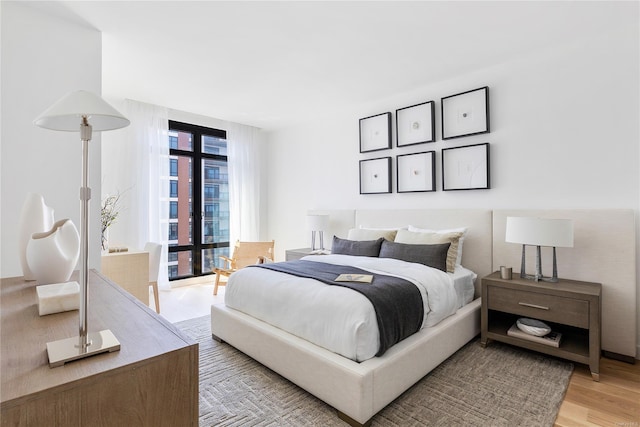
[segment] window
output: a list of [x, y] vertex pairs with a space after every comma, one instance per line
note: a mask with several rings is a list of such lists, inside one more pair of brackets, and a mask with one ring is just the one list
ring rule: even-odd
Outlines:
[[170, 219], [177, 219], [178, 217], [178, 202], [175, 201], [171, 201], [170, 204]]
[[218, 185], [205, 185], [205, 196], [204, 194], [205, 199], [218, 199], [220, 196], [220, 190]]
[[171, 159], [170, 160], [170, 176], [177, 177], [178, 175], [178, 159], [173, 158]]
[[220, 179], [220, 177], [219, 168], [215, 167], [206, 167], [205, 170], [205, 178], [209, 180], [213, 180]]
[[226, 131], [215, 129], [185, 123], [169, 121], [170, 167], [172, 179], [170, 190], [170, 218], [169, 231], [171, 243], [169, 247], [169, 257], [173, 260], [169, 272], [170, 279], [210, 274], [217, 261], [211, 258], [213, 254], [229, 256], [229, 212]]
[[168, 275], [171, 279], [171, 277], [176, 277], [178, 274], [178, 266], [176, 265], [169, 265], [168, 268]]
[[174, 240], [172, 241], [178, 240], [178, 224], [176, 223], [170, 223], [169, 226], [169, 235], [168, 239], [171, 241]]
[[170, 197], [177, 198], [178, 196], [178, 181], [176, 180], [171, 180], [170, 183]]

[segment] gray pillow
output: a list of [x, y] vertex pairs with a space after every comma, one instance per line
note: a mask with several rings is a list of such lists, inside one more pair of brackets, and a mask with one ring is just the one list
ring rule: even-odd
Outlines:
[[380, 258], [392, 258], [414, 263], [420, 263], [446, 272], [446, 267], [447, 253], [451, 243], [431, 244], [407, 244], [391, 242], [385, 240], [382, 244], [379, 255]]
[[382, 243], [385, 239], [381, 238], [376, 240], [368, 241], [358, 241], [343, 239], [334, 236], [333, 239], [331, 253], [334, 254], [340, 254], [358, 256], [378, 257]]

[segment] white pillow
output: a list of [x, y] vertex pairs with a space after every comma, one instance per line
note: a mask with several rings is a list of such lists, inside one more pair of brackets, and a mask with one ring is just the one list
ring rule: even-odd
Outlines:
[[361, 241], [365, 241], [376, 240], [380, 238], [384, 238], [390, 241], [394, 241], [398, 229], [381, 229], [359, 228], [353, 228], [348, 231], [347, 239], [350, 240]]
[[443, 233], [458, 232], [462, 232], [463, 234], [459, 240], [458, 247], [458, 251], [456, 261], [456, 265], [461, 265], [462, 252], [464, 239], [468, 231], [468, 227], [463, 227], [448, 229], [439, 230], [427, 229], [420, 228], [410, 225], [408, 227], [408, 231], [419, 232], [428, 232]]

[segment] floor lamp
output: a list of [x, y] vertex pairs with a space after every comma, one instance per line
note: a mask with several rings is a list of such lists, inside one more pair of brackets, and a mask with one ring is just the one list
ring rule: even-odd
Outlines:
[[99, 131], [113, 130], [128, 126], [131, 122], [97, 95], [86, 91], [77, 91], [67, 94], [34, 120], [34, 125], [51, 130], [79, 132], [82, 145], [82, 182], [80, 190], [81, 210], [80, 255], [80, 296], [79, 313], [80, 319], [79, 336], [47, 343], [47, 349], [50, 367], [62, 366], [64, 363], [102, 353], [120, 350], [120, 343], [109, 329], [88, 334], [87, 318], [88, 286], [88, 243], [89, 203], [91, 196], [91, 190], [88, 186], [88, 145], [92, 135], [92, 130]]

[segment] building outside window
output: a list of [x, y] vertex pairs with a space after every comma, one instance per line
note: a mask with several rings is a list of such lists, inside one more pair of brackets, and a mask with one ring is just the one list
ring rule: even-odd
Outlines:
[[229, 206], [226, 131], [183, 123], [170, 121], [169, 127], [170, 161], [171, 180], [170, 185], [170, 213], [169, 280], [210, 274], [215, 266], [223, 266], [219, 255], [229, 256]]

